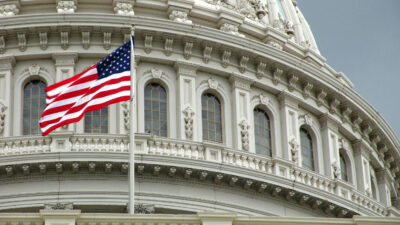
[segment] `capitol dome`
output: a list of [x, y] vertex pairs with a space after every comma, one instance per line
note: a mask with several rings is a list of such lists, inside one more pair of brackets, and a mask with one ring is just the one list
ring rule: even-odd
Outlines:
[[[309, 26], [294, 0], [0, 0], [0, 212], [23, 212], [36, 213], [43, 209], [64, 208], [89, 213], [126, 213], [128, 205], [129, 137], [129, 102], [122, 102], [86, 114], [82, 121], [59, 128], [42, 138], [38, 121], [46, 103], [45, 87], [84, 71], [130, 39], [131, 24], [135, 24], [136, 95], [135, 154], [135, 205], [140, 212], [159, 214], [191, 214], [209, 211], [247, 216], [308, 217], [322, 218], [363, 216], [400, 217], [399, 178], [400, 143], [394, 132], [378, 112], [355, 92], [351, 81], [343, 74], [331, 68], [319, 51]], [[81, 224], [91, 224], [87, 218]]]

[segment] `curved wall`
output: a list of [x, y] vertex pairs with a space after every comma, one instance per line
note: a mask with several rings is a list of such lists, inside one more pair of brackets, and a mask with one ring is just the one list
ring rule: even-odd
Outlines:
[[[273, 1], [267, 1], [268, 15], [260, 18], [239, 9], [240, 4], [247, 1], [225, 1], [221, 4], [216, 1], [101, 1], [98, 5], [85, 1], [53, 1], [8, 1], [19, 9], [1, 17], [3, 28], [0, 39], [0, 124], [4, 124], [0, 130], [0, 175], [4, 181], [2, 185], [2, 210], [36, 208], [53, 201], [73, 202], [74, 206], [115, 204], [122, 209], [126, 203], [127, 140], [129, 116], [127, 102], [109, 106], [108, 134], [84, 134], [84, 120], [59, 129], [45, 138], [37, 136], [22, 136], [22, 87], [29, 80], [38, 78], [49, 84], [65, 79], [86, 69], [129, 38], [129, 24], [136, 24], [135, 48], [137, 65], [137, 143], [139, 187], [138, 201], [176, 210], [199, 211], [209, 208], [252, 215], [351, 216], [355, 214], [368, 215], [398, 215], [398, 178], [399, 141], [389, 126], [377, 112], [354, 92], [351, 82], [342, 74], [333, 71], [319, 54], [308, 26], [295, 4], [286, 0], [282, 1], [288, 20], [281, 20]], [[144, 88], [151, 81], [163, 86], [167, 90], [168, 136], [164, 138], [145, 134]], [[212, 93], [219, 98], [222, 108], [222, 144], [203, 140], [201, 94]], [[255, 154], [255, 139], [253, 111], [256, 107], [263, 108], [270, 118], [272, 157]], [[304, 168], [299, 128], [305, 128], [311, 134], [314, 171]], [[349, 181], [341, 179], [339, 153], [344, 154]], [[155, 186], [152, 174], [166, 182], [147, 192], [140, 187]], [[47, 185], [42, 194], [33, 187], [43, 183]], [[204, 195], [195, 185], [203, 179]], [[114, 179], [120, 184], [109, 190], [106, 184], [114, 185]], [[250, 205], [244, 207], [240, 205], [246, 198]], [[100, 190], [87, 196], [92, 187]], [[179, 206], [179, 198], [186, 201], [185, 206]], [[223, 188], [230, 191], [222, 195]], [[82, 179], [94, 180], [86, 183]], [[66, 8], [65, 2], [72, 3]], [[103, 181], [104, 187], [97, 186]]]

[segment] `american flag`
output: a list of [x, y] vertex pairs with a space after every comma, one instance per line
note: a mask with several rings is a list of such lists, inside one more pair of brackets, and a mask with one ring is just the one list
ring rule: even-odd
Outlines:
[[130, 70], [131, 48], [131, 40], [121, 46], [101, 61], [79, 74], [50, 86], [45, 89], [47, 94], [46, 101], [47, 105], [40, 118], [40, 124], [43, 136], [47, 135], [56, 128], [81, 120], [86, 112], [97, 110], [114, 103], [125, 101], [130, 99]]

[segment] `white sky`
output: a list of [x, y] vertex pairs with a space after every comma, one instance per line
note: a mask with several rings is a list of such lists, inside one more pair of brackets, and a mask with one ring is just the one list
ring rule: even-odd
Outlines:
[[353, 82], [355, 90], [384, 117], [400, 138], [400, 0], [297, 0], [298, 5], [310, 25], [321, 54], [327, 59], [327, 63], [338, 72], [342, 72]]

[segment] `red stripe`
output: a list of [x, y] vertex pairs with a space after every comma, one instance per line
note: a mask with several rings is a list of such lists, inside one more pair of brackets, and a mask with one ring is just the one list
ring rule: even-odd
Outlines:
[[[73, 113], [78, 112], [83, 109], [86, 105], [90, 103], [90, 101], [97, 98], [101, 98], [107, 96], [118, 93], [122, 91], [126, 91], [130, 90], [130, 86], [123, 86], [117, 89], [105, 91], [100, 92], [95, 95], [89, 100], [85, 103], [81, 105], [73, 107], [72, 108], [70, 104], [69, 107], [66, 107], [67, 110], [70, 106], [70, 109], [63, 115], [67, 115]], [[56, 123], [62, 119], [62, 117], [60, 117], [53, 120], [41, 122], [39, 126], [44, 127], [50, 124], [55, 123]], [[61, 110], [64, 111], [66, 110]]]
[[[130, 81], [130, 76], [125, 76], [115, 79], [107, 80], [109, 81], [102, 83], [102, 84], [92, 88], [88, 88], [73, 92], [67, 93], [61, 95], [55, 100], [51, 103], [55, 103], [56, 101], [63, 100], [70, 98], [76, 97], [82, 94], [81, 98], [82, 98], [88, 95], [92, 94], [100, 89], [105, 86], [119, 83], [123, 81]], [[65, 111], [65, 107], [64, 106], [61, 106], [57, 107], [48, 109], [43, 112], [41, 117], [58, 112]], [[70, 104], [67, 105], [70, 107]], [[71, 103], [74, 104], [76, 103]]]
[[84, 115], [84, 113], [92, 111], [98, 110], [111, 104], [117, 103], [122, 101], [126, 101], [130, 99], [130, 96], [122, 96], [117, 98], [116, 98], [101, 104], [97, 105], [91, 106], [84, 110], [84, 111], [81, 115], [76, 118], [71, 119], [67, 120], [64, 121], [59, 124], [57, 124], [50, 128], [42, 134], [42, 136], [46, 136], [52, 131], [67, 124], [80, 121]]
[[84, 71], [79, 74], [67, 79], [54, 84], [49, 86], [46, 88], [46, 92], [48, 92], [55, 89], [68, 83], [70, 83], [80, 78], [83, 74], [92, 69], [96, 67], [98, 65], [96, 64], [94, 65], [88, 69]]
[[[88, 76], [81, 79], [77, 80], [70, 84], [66, 89], [68, 88], [72, 88], [73, 86], [88, 82], [97, 80], [98, 76], [98, 74], [94, 74], [89, 76]], [[47, 96], [47, 100], [51, 100], [50, 101], [56, 97], [58, 101], [59, 100], [58, 97], [61, 97], [68, 94], [73, 93], [74, 92], [65, 93], [65, 94], [61, 92], [60, 93], [52, 96]]]

